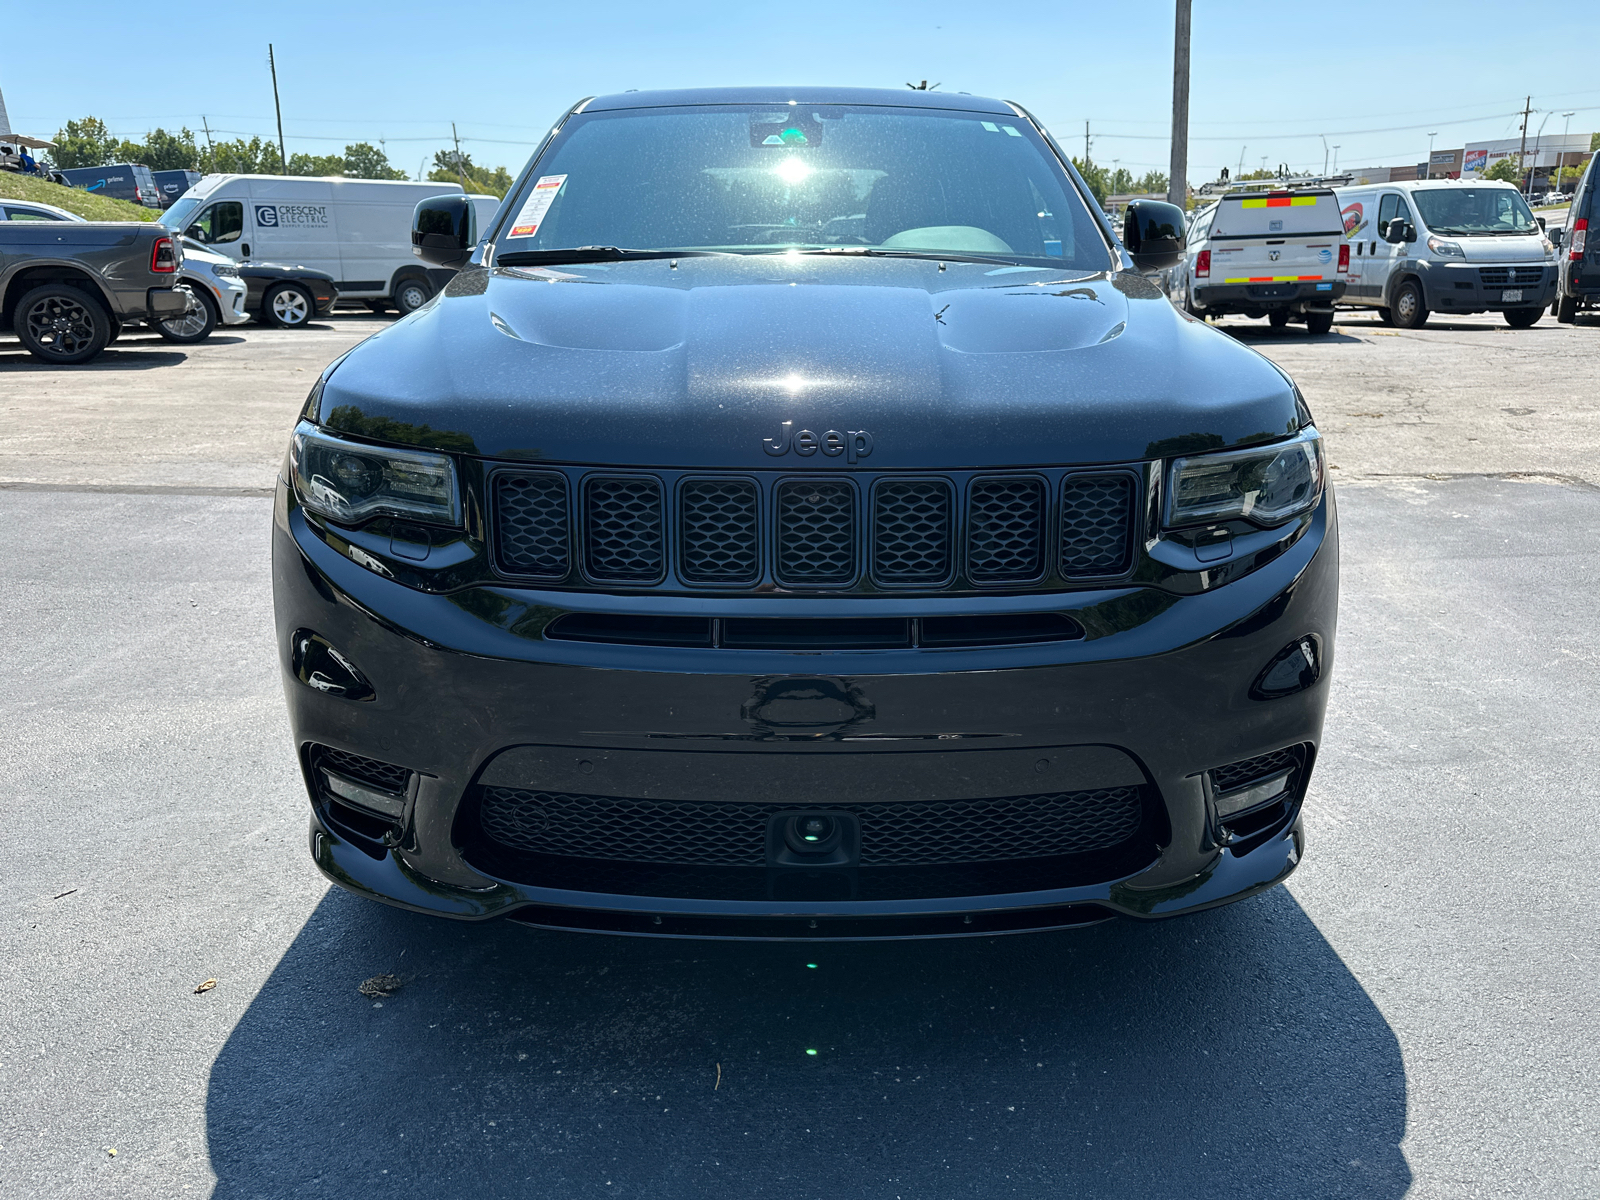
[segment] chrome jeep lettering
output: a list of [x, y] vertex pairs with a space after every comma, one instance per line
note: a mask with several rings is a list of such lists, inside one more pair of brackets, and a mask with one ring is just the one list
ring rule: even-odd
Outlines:
[[793, 430], [793, 421], [783, 421], [777, 438], [763, 438], [762, 446], [765, 453], [774, 457], [782, 456], [792, 449], [799, 456], [810, 457], [820, 450], [825, 456], [836, 457], [843, 454], [850, 465], [872, 454], [874, 442], [872, 435], [864, 430], [846, 431], [828, 430], [820, 435], [808, 429]]

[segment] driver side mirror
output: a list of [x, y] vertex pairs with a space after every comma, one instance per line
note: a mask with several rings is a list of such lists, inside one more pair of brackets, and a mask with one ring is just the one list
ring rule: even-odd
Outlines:
[[1150, 274], [1173, 267], [1181, 261], [1186, 244], [1186, 224], [1184, 210], [1167, 202], [1148, 200], [1133, 200], [1128, 203], [1124, 214], [1123, 241], [1139, 273]]
[[1547, 235], [1553, 246], [1559, 248], [1565, 243], [1565, 230], [1563, 226], [1558, 228], [1547, 231]]
[[424, 261], [433, 265], [455, 269], [463, 268], [471, 257], [475, 244], [475, 221], [471, 203], [464, 194], [456, 193], [427, 198], [418, 203], [414, 211], [412, 231], [413, 253]]
[[1397, 217], [1390, 220], [1384, 232], [1384, 240], [1392, 243], [1413, 242], [1418, 239], [1414, 228], [1406, 218]]
[[196, 223], [190, 225], [183, 233], [184, 237], [192, 239], [205, 245], [209, 240], [206, 235], [200, 224]]

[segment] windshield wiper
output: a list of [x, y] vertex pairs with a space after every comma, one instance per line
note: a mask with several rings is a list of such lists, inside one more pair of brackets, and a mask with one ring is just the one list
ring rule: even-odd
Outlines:
[[564, 249], [521, 251], [511, 251], [497, 255], [494, 260], [495, 266], [546, 265], [693, 257], [725, 255], [720, 251], [684, 249], [639, 249], [610, 246], [591, 245]]

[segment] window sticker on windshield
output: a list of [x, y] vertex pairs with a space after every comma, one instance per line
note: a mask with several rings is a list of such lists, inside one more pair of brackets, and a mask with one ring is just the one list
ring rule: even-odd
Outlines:
[[553, 202], [568, 177], [566, 174], [540, 177], [513, 223], [509, 236], [515, 238], [534, 236]]
[[1018, 130], [1015, 127], [1008, 125], [1002, 127], [1006, 134], [1013, 137], [1020, 137], [1022, 136]]
[[999, 128], [997, 124], [992, 122], [984, 121], [980, 123], [986, 131], [993, 132], [999, 132]]

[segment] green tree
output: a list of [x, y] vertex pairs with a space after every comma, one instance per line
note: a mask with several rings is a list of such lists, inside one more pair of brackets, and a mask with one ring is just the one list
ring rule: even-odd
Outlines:
[[231, 142], [218, 143], [201, 157], [201, 169], [207, 172], [246, 174], [283, 174], [282, 165], [277, 145], [258, 136], [247, 140], [239, 138]]
[[384, 150], [365, 142], [345, 146], [342, 174], [353, 178], [379, 180], [402, 180], [408, 177], [404, 171], [396, 169], [391, 166]]
[[1600, 151], [1600, 132], [1591, 134], [1590, 152]]
[[1103, 206], [1110, 192], [1109, 185], [1109, 174], [1105, 168], [1099, 166], [1088, 159], [1072, 158], [1072, 163], [1089, 187], [1096, 203]]
[[1168, 189], [1169, 177], [1166, 173], [1150, 170], [1138, 180], [1135, 190], [1141, 193], [1165, 195]]
[[1483, 178], [1490, 180], [1504, 181], [1521, 184], [1523, 174], [1516, 155], [1508, 154], [1494, 162], [1483, 174]]
[[503, 198], [515, 180], [503, 165], [492, 169], [473, 164], [470, 154], [461, 153], [459, 165], [455, 150], [439, 150], [434, 157], [434, 167], [427, 176], [431, 181], [464, 183], [465, 191], [483, 194], [491, 194]]
[[175, 135], [159, 127], [148, 134], [143, 144], [124, 142], [124, 152], [130, 161], [143, 163], [154, 170], [198, 169], [200, 158], [194, 135], [186, 126]]
[[116, 161], [116, 153], [120, 145], [119, 139], [111, 135], [104, 122], [94, 116], [88, 116], [79, 121], [69, 120], [64, 128], [56, 133], [56, 146], [52, 154], [53, 163], [60, 169], [100, 166]]
[[1108, 194], [1123, 195], [1129, 194], [1134, 191], [1135, 183], [1134, 178], [1129, 170], [1118, 167], [1110, 175], [1107, 182]]
[[298, 176], [341, 176], [345, 174], [345, 158], [340, 155], [324, 155], [318, 156], [300, 153], [290, 156], [287, 174]]

